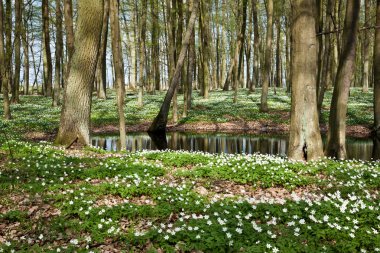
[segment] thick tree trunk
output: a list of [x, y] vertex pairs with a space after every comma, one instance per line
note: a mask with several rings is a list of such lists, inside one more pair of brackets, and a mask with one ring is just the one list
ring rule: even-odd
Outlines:
[[90, 122], [91, 103], [92, 91], [95, 75], [98, 51], [100, 46], [100, 42], [104, 4], [103, 0], [78, 0], [78, 14], [77, 27], [75, 37], [75, 51], [72, 57], [69, 74], [65, 88], [64, 100], [61, 114], [60, 127], [55, 143], [63, 145], [69, 145], [75, 140], [82, 144], [86, 145], [90, 144], [89, 132]]
[[20, 87], [21, 65], [21, 43], [22, 21], [22, 5], [21, 0], [15, 0], [15, 26], [14, 41], [15, 63], [15, 69], [13, 82], [12, 89], [12, 100], [11, 98], [12, 103], [19, 103], [19, 91]]
[[119, 0], [111, 0], [110, 8], [110, 12], [112, 47], [112, 51], [115, 73], [115, 77], [117, 92], [117, 100], [119, 121], [120, 141], [120, 149], [125, 151], [126, 147], [126, 136], [125, 117], [124, 113], [125, 97], [125, 88], [123, 56], [122, 54], [121, 39], [119, 19]]
[[55, 59], [55, 72], [54, 91], [53, 102], [53, 106], [58, 106], [60, 102], [60, 97], [61, 77], [61, 66], [63, 51], [63, 43], [62, 22], [62, 15], [61, 4], [61, 0], [56, 0], [56, 38]]
[[108, 32], [109, 18], [110, 0], [104, 0], [104, 6], [103, 23], [101, 39], [101, 44], [98, 57], [96, 74], [97, 84], [97, 95], [99, 99], [105, 99], [107, 98], [106, 93], [107, 82], [106, 73], [106, 67], [107, 69], [106, 60], [107, 48]]
[[335, 157], [339, 159], [346, 159], [346, 116], [350, 85], [353, 80], [353, 76], [355, 68], [356, 41], [360, 8], [360, 1], [354, 0], [348, 0], [347, 3], [342, 45], [343, 46], [338, 69], [330, 110], [328, 139], [327, 144], [326, 154], [331, 157]]
[[374, 60], [373, 64], [374, 68], [374, 126], [375, 130], [379, 135], [380, 131], [380, 0], [377, 0], [376, 15], [376, 30], [374, 48]]
[[264, 112], [268, 112], [268, 105], [267, 101], [271, 71], [271, 59], [272, 43], [273, 21], [273, 0], [268, 0], [267, 3], [267, 33], [266, 37], [265, 58], [264, 67], [263, 80], [262, 89], [261, 100], [260, 111]]
[[2, 85], [3, 95], [3, 106], [4, 112], [3, 116], [5, 120], [10, 120], [11, 118], [10, 104], [9, 97], [9, 91], [8, 89], [9, 85], [9, 81], [8, 74], [6, 70], [8, 66], [6, 60], [6, 55], [4, 43], [4, 22], [3, 24], [4, 17], [4, 13], [3, 2], [4, 1], [0, 0], [0, 66], [4, 66], [0, 68], [0, 80]]
[[48, 0], [43, 0], [42, 3], [42, 16], [43, 24], [42, 22], [43, 30], [43, 55], [44, 61], [43, 70], [44, 76], [43, 80], [45, 91], [45, 96], [50, 97], [52, 93], [52, 61], [50, 45], [49, 16], [49, 4]]
[[294, 17], [292, 29], [293, 39], [293, 45], [292, 78], [293, 91], [292, 96], [291, 121], [290, 129], [289, 150], [289, 158], [297, 160], [314, 160], [323, 156], [323, 149], [318, 120], [316, 93], [317, 83], [317, 43], [315, 35], [315, 27], [316, 19], [313, 10], [316, 6], [315, 0], [294, 0], [293, 5]]
[[6, 7], [4, 20], [5, 24], [5, 53], [6, 69], [8, 81], [8, 91], [13, 89], [13, 72], [12, 63], [13, 65], [12, 58], [13, 54], [12, 33], [12, 23], [13, 25], [12, 16], [12, 1], [10, 0], [6, 0]]
[[210, 71], [209, 67], [210, 59], [210, 47], [211, 39], [208, 32], [209, 28], [209, 10], [207, 1], [201, 1], [200, 6], [200, 28], [201, 38], [200, 36], [201, 44], [201, 48], [202, 54], [201, 63], [203, 71], [202, 70], [203, 75], [202, 77], [203, 83], [202, 87], [201, 94], [205, 99], [209, 99], [210, 82], [211, 84], [210, 77]]
[[185, 36], [182, 43], [182, 47], [179, 56], [175, 70], [173, 78], [172, 78], [170, 86], [167, 92], [163, 103], [158, 114], [149, 129], [149, 132], [165, 132], [166, 128], [169, 110], [171, 101], [176, 88], [177, 88], [179, 82], [182, 69], [186, 55], [186, 52], [190, 43], [191, 36], [194, 30], [194, 26], [198, 10], [199, 0], [194, 0], [193, 5], [192, 12], [187, 29]]

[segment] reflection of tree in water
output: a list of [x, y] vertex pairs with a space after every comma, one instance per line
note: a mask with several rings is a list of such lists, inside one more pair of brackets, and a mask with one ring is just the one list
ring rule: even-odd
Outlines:
[[[283, 156], [287, 154], [288, 148], [288, 141], [286, 136], [261, 136], [225, 135], [211, 134], [203, 135], [179, 133], [169, 133], [166, 137], [165, 134], [149, 134], [136, 134], [127, 136], [127, 150], [133, 152], [141, 150], [153, 150], [157, 149], [161, 150], [170, 149], [175, 150], [202, 151], [212, 153], [227, 153], [238, 154], [243, 153], [250, 154], [259, 152], [263, 154], [270, 154]], [[380, 159], [380, 136], [375, 139], [350, 139], [347, 142], [347, 154], [350, 159], [370, 160], [373, 155], [373, 159]], [[118, 137], [93, 137], [92, 142], [93, 146], [99, 147], [108, 150], [116, 151], [120, 146]]]

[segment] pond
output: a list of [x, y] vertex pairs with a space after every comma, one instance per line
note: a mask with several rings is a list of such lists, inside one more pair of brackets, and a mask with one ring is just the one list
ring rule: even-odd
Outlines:
[[[167, 148], [173, 150], [201, 151], [211, 153], [227, 153], [236, 154], [243, 153], [248, 154], [257, 153], [286, 156], [288, 149], [288, 136], [284, 135], [259, 135], [209, 133], [205, 134], [174, 132], [170, 132], [166, 134], [167, 144]], [[370, 138], [347, 138], [347, 153], [349, 159], [370, 160], [374, 158], [379, 159], [380, 154], [374, 150], [379, 150], [380, 142], [379, 140], [376, 141]], [[161, 140], [154, 142], [150, 136], [146, 133], [127, 134], [127, 150], [132, 152], [144, 150], [155, 150], [159, 149], [155, 143], [162, 149], [162, 145], [164, 141]], [[92, 145], [99, 148], [110, 151], [116, 151], [120, 150], [119, 136], [116, 135], [112, 136], [92, 136]]]

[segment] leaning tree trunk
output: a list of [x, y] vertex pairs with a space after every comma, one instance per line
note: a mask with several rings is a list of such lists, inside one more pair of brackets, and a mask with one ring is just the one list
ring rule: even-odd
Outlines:
[[124, 113], [125, 97], [125, 91], [124, 68], [122, 52], [121, 40], [119, 18], [119, 0], [111, 0], [110, 7], [111, 34], [112, 42], [112, 52], [114, 65], [116, 86], [117, 90], [117, 101], [119, 121], [120, 141], [120, 149], [125, 151], [126, 147], [126, 136], [125, 117]]
[[0, 79], [3, 89], [3, 103], [4, 113], [3, 117], [7, 120], [11, 119], [10, 103], [9, 98], [9, 89], [8, 91], [9, 84], [9, 80], [6, 69], [9, 67], [6, 63], [6, 58], [4, 42], [4, 26], [3, 22], [4, 14], [3, 2], [4, 1], [0, 0], [0, 66], [4, 66], [0, 68]]
[[289, 148], [289, 158], [297, 160], [312, 160], [317, 159], [323, 156], [323, 146], [319, 128], [317, 106], [316, 87], [317, 89], [317, 43], [315, 35], [316, 33], [315, 24], [316, 20], [312, 10], [317, 6], [315, 0], [295, 0], [293, 8], [294, 13], [293, 18], [294, 18], [292, 27], [293, 47], [294, 52], [292, 64], [292, 82], [293, 88], [292, 97], [291, 118]]
[[62, 15], [61, 4], [61, 0], [56, 0], [56, 40], [55, 61], [55, 78], [54, 82], [53, 99], [53, 106], [58, 106], [60, 102], [60, 96], [61, 76], [61, 66], [63, 51], [63, 42], [62, 21]]
[[380, 134], [380, 0], [377, 0], [377, 10], [376, 27], [376, 31], [374, 47], [374, 63], [373, 61], [374, 69], [374, 122], [374, 127], [376, 132]]
[[92, 90], [95, 76], [97, 57], [100, 44], [100, 39], [102, 26], [103, 10], [103, 0], [78, 0], [78, 14], [77, 27], [75, 35], [75, 42], [74, 46], [75, 50], [71, 60], [71, 65], [65, 88], [64, 102], [61, 113], [60, 126], [58, 134], [55, 143], [63, 145], [69, 145], [76, 140], [80, 143], [88, 146], [90, 142], [89, 134]]
[[267, 101], [269, 86], [271, 70], [271, 56], [272, 44], [273, 22], [273, 0], [268, 0], [267, 5], [267, 20], [268, 18], [267, 25], [266, 45], [265, 52], [265, 57], [263, 79], [262, 89], [261, 100], [260, 111], [264, 112], [268, 112], [268, 105]]
[[170, 106], [171, 101], [174, 93], [179, 83], [183, 65], [186, 55], [187, 50], [189, 45], [195, 22], [198, 10], [199, 0], [194, 0], [193, 5], [192, 12], [187, 29], [185, 36], [182, 43], [182, 47], [179, 56], [175, 70], [171, 83], [167, 92], [163, 103], [158, 114], [149, 129], [149, 132], [158, 133], [166, 132], [166, 128]]
[[356, 41], [357, 37], [358, 24], [360, 9], [360, 1], [354, 0], [348, 0], [347, 3], [342, 45], [343, 50], [340, 56], [340, 60], [331, 104], [329, 120], [329, 128], [326, 154], [331, 157], [335, 157], [339, 159], [346, 159], [346, 121], [347, 107], [350, 85], [353, 80], [353, 76], [355, 69]]

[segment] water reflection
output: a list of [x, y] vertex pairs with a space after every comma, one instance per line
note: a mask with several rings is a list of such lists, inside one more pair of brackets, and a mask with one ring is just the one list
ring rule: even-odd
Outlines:
[[[194, 134], [174, 132], [166, 134], [167, 146], [164, 142], [165, 138], [160, 138], [154, 137], [154, 142], [147, 133], [128, 134], [127, 139], [127, 150], [132, 152], [144, 150], [154, 150], [167, 148], [175, 150], [202, 151], [212, 153], [243, 153], [250, 154], [258, 152], [264, 154], [272, 154], [284, 156], [288, 153], [288, 136], [259, 135], [261, 136], [251, 135], [212, 134]], [[371, 158], [380, 159], [380, 139], [363, 139], [347, 138], [347, 152], [348, 158], [352, 159], [371, 160]], [[110, 151], [115, 151], [120, 150], [120, 145], [118, 136], [97, 136], [92, 138], [92, 145]]]

